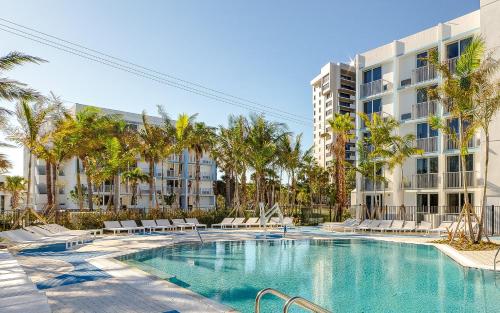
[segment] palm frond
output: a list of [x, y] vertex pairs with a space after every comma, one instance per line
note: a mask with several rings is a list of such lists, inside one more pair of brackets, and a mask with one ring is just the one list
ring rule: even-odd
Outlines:
[[41, 58], [28, 55], [24, 54], [20, 52], [14, 51], [15, 52], [11, 52], [5, 56], [1, 57], [0, 58], [0, 71], [3, 70], [9, 70], [13, 68], [18, 65], [21, 65], [25, 63], [31, 63], [38, 64], [42, 63], [47, 62], [47, 61]]

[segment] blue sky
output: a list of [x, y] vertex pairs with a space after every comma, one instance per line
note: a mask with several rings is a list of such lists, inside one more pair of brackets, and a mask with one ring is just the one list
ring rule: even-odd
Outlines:
[[[241, 0], [115, 1], [2, 1], [0, 17], [7, 19], [141, 65], [288, 112], [310, 118], [312, 113], [309, 82], [327, 61], [347, 61], [354, 55], [478, 9], [480, 1], [462, 0], [426, 0], [412, 1], [390, 0], [368, 1], [329, 1]], [[0, 55], [14, 50], [42, 57], [50, 62], [42, 65], [28, 65], [8, 73], [10, 77], [20, 80], [45, 93], [51, 91], [70, 101], [139, 113], [144, 109], [151, 114], [156, 113], [156, 104], [163, 104], [174, 118], [180, 112], [199, 113], [199, 119], [215, 126], [226, 123], [228, 114], [247, 114], [248, 111], [128, 74], [4, 32], [0, 31]], [[288, 123], [290, 129], [297, 133], [303, 132], [306, 146], [312, 145], [312, 126]], [[12, 173], [21, 174], [22, 153], [17, 148], [7, 152], [15, 163]]]

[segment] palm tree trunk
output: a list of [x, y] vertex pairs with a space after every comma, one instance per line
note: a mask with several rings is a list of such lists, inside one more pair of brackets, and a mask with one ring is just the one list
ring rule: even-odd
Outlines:
[[485, 159], [484, 180], [482, 193], [481, 208], [481, 213], [480, 220], [478, 224], [478, 232], [475, 239], [475, 243], [481, 243], [482, 236], [484, 229], [484, 221], [486, 205], [486, 197], [488, 177], [489, 152], [489, 130], [487, 126], [484, 131], [485, 131]]
[[93, 205], [93, 188], [92, 179], [90, 174], [88, 170], [88, 166], [85, 161], [82, 161], [85, 171], [87, 184], [87, 199], [90, 212], [91, 210], [92, 212], [94, 208]]
[[225, 187], [225, 203], [226, 209], [229, 209], [231, 204], [231, 196], [230, 175], [229, 171], [226, 170], [225, 173], [225, 182], [226, 180]]
[[196, 184], [195, 204], [196, 209], [197, 208], [199, 208], [200, 198], [200, 174], [201, 169], [200, 162], [200, 157], [199, 153], [196, 153], [196, 166], [195, 164], [196, 170], [195, 178]]
[[165, 207], [165, 203], [164, 186], [164, 160], [162, 156], [161, 165], [161, 190], [160, 194], [161, 198], [162, 208], [164, 211]]
[[244, 207], [246, 208], [247, 201], [246, 188], [246, 170], [243, 166], [243, 170], [241, 176], [241, 202], [243, 206]]
[[56, 163], [54, 164], [53, 165], [53, 176], [54, 182], [53, 186], [54, 194], [54, 211], [57, 211], [59, 208], [59, 196], [58, 179], [59, 165], [60, 164]]
[[137, 198], [136, 200], [137, 195], [137, 191], [138, 185], [137, 183], [133, 183], [132, 186], [132, 198], [131, 205], [135, 206], [136, 204], [137, 206]]
[[52, 168], [51, 164], [47, 159], [46, 162], [45, 166], [46, 170], [46, 176], [47, 196], [47, 203], [49, 208], [51, 208], [52, 207], [54, 203], [53, 199], [52, 186]]
[[31, 203], [31, 196], [30, 198], [31, 192], [32, 174], [32, 163], [33, 155], [31, 151], [31, 149], [29, 153], [28, 170], [28, 178], [26, 202], [26, 207], [29, 207]]
[[115, 211], [119, 209], [120, 207], [120, 177], [118, 172], [115, 176], [114, 174], [114, 193], [113, 202]]
[[80, 160], [78, 156], [76, 159], [76, 168], [77, 174], [76, 172], [77, 184], [77, 192], [79, 208], [81, 210], [83, 210], [84, 203], [83, 202], [83, 197], [81, 180], [81, 176], [80, 171], [81, 173], [80, 164]]
[[149, 162], [149, 197], [148, 201], [149, 209], [153, 208], [153, 191], [154, 185], [153, 181], [154, 177], [154, 160], [150, 159]]

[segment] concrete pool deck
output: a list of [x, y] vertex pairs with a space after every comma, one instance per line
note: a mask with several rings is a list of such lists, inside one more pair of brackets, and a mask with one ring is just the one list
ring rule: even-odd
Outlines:
[[[176, 312], [236, 312], [224, 305], [203, 297], [189, 290], [116, 260], [116, 257], [136, 252], [184, 242], [199, 242], [198, 235], [193, 231], [143, 235], [104, 236], [91, 243], [73, 250], [38, 248], [25, 249], [13, 254], [33, 283], [46, 294], [52, 312]], [[372, 233], [347, 233], [329, 232], [310, 227], [299, 227], [285, 236], [289, 239], [330, 239], [355, 238], [381, 240], [402, 243], [433, 245], [463, 266], [492, 270], [495, 251], [468, 252], [455, 250], [445, 245], [428, 243], [437, 237]], [[213, 230], [201, 231], [204, 242], [238, 240], [255, 240], [260, 230]], [[499, 242], [498, 238], [494, 241]]]

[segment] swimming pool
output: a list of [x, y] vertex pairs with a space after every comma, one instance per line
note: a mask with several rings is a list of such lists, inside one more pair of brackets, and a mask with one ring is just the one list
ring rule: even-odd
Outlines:
[[[299, 295], [335, 312], [500, 312], [500, 276], [496, 286], [494, 272], [464, 268], [432, 246], [394, 243], [380, 241], [356, 239], [336, 239], [332, 240], [285, 240], [218, 242], [199, 244], [183, 244], [151, 250], [124, 256], [120, 260], [154, 274], [174, 275], [168, 280], [202, 295], [230, 306], [242, 312], [253, 312], [256, 293], [263, 288], [272, 287], [292, 296]], [[283, 302], [267, 294], [262, 301], [264, 312], [279, 312]]]

